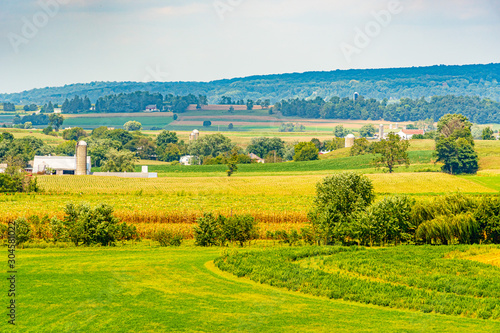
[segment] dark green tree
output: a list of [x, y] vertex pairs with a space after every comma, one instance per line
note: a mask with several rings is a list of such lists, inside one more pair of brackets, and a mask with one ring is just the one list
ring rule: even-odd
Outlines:
[[371, 204], [375, 197], [371, 180], [365, 176], [351, 172], [337, 174], [326, 178], [316, 186], [316, 195], [313, 208], [308, 214], [312, 229], [317, 236], [320, 243], [327, 244], [333, 244], [337, 241], [345, 243], [351, 231], [352, 224], [363, 211]]
[[407, 151], [411, 143], [407, 140], [401, 139], [397, 134], [390, 133], [387, 139], [381, 141], [374, 144], [374, 153], [381, 154], [372, 161], [377, 165], [385, 167], [388, 169], [389, 173], [393, 172], [397, 165], [405, 164], [408, 168], [410, 162]]
[[438, 162], [442, 162], [443, 164], [442, 171], [452, 174], [471, 173], [476, 173], [478, 169], [478, 157], [474, 147], [474, 142], [471, 131], [472, 125], [464, 115], [449, 114], [441, 118], [438, 124], [438, 136], [436, 142], [436, 150], [435, 154]]
[[490, 128], [492, 127], [487, 127], [483, 129], [482, 135], [482, 139], [485, 140], [495, 140], [494, 133], [494, 131]]

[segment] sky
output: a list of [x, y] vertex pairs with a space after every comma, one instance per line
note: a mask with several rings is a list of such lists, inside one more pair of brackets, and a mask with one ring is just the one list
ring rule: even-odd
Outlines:
[[346, 69], [424, 66], [441, 64], [454, 65], [500, 62], [500, 0], [250, 0], [1, 0], [0, 5], [0, 93], [11, 93], [35, 88], [96, 81], [202, 81], [267, 74]]

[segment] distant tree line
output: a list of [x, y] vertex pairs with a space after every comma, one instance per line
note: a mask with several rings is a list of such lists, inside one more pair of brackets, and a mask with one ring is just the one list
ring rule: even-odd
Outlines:
[[286, 99], [306, 99], [322, 96], [328, 99], [337, 96], [352, 97], [355, 91], [365, 96], [379, 100], [386, 98], [398, 99], [406, 97], [417, 100], [422, 97], [454, 95], [459, 96], [475, 96], [500, 101], [500, 64], [490, 64], [486, 65], [440, 66], [409, 68], [368, 69], [362, 70], [343, 70], [255, 76], [208, 82], [95, 82], [85, 84], [76, 84], [58, 87], [32, 90], [13, 94], [0, 94], [0, 101], [17, 103], [39, 103], [50, 101], [60, 103], [66, 98], [70, 98], [76, 95], [87, 96], [94, 101], [105, 95], [134, 93], [136, 91], [147, 91], [151, 93], [170, 94], [184, 96], [190, 94], [207, 96], [208, 102], [212, 104], [219, 103], [224, 95], [233, 101], [267, 99], [273, 103]]
[[424, 98], [414, 99], [404, 98], [393, 104], [387, 98], [380, 101], [373, 99], [365, 99], [362, 95], [355, 101], [349, 98], [334, 97], [327, 101], [319, 97], [312, 100], [299, 99], [283, 100], [275, 105], [275, 110], [281, 112], [285, 116], [291, 116], [307, 118], [340, 119], [363, 120], [384, 120], [397, 122], [410, 121], [417, 121], [425, 119], [439, 119], [449, 113], [455, 113], [459, 112], [474, 122], [479, 124], [500, 122], [500, 103], [487, 99], [476, 97], [447, 95], [449, 96], [435, 96], [428, 100]]
[[[199, 107], [207, 104], [207, 97], [201, 95], [197, 96], [190, 94], [186, 96], [179, 96], [168, 94], [164, 96], [159, 93], [153, 93], [141, 91], [131, 93], [112, 95], [97, 98], [95, 105], [95, 112], [100, 113], [113, 113], [136, 112], [141, 112], [145, 111], [146, 107], [153, 105], [160, 111], [171, 111], [177, 113], [185, 112], [190, 104], [195, 104]], [[77, 95], [70, 99], [66, 99], [61, 108], [63, 113], [68, 114], [73, 114], [89, 112], [92, 107], [91, 100], [86, 96], [83, 98]]]

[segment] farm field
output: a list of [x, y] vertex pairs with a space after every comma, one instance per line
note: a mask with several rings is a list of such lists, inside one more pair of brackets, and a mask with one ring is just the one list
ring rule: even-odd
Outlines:
[[[227, 331], [278, 332], [290, 331], [339, 332], [496, 332], [500, 330], [500, 322], [492, 319], [481, 319], [465, 313], [461, 315], [443, 315], [428, 311], [400, 309], [316, 296], [261, 284], [220, 271], [211, 262], [221, 255], [224, 250], [217, 248], [196, 248], [189, 242], [179, 248], [161, 248], [146, 241], [139, 244], [120, 246], [113, 248], [68, 248], [18, 249], [18, 298], [17, 326], [13, 332], [135, 332], [139, 329], [144, 332], [199, 331]], [[487, 274], [478, 281], [498, 281], [498, 272], [483, 266], [467, 271], [473, 274], [478, 268]], [[249, 248], [237, 250], [239, 256], [248, 253], [261, 254], [269, 244], [262, 242]], [[381, 255], [373, 260], [387, 266], [391, 257], [385, 258]], [[1, 298], [5, 305], [7, 294], [3, 292]], [[7, 329], [5, 321], [1, 323], [2, 332]], [[405, 248], [398, 248], [401, 255], [405, 256]], [[348, 262], [353, 255], [343, 260]], [[234, 254], [236, 249], [229, 249]]]
[[[39, 177], [39, 183], [45, 193], [31, 195], [21, 194], [0, 197], [1, 208], [0, 221], [5, 222], [19, 216], [37, 215], [41, 217], [45, 215], [63, 217], [63, 207], [70, 202], [86, 202], [95, 206], [100, 203], [105, 203], [115, 207], [115, 215], [125, 222], [135, 224], [141, 236], [149, 237], [153, 232], [162, 229], [178, 232], [188, 238], [192, 238], [196, 219], [206, 212], [220, 213], [226, 216], [233, 214], [248, 214], [254, 216], [259, 222], [260, 234], [263, 238], [268, 231], [285, 230], [301, 230], [307, 223], [307, 213], [314, 199], [316, 183], [329, 174], [324, 172], [313, 175], [280, 176], [192, 177], [165, 177], [154, 179], [132, 179], [85, 176], [81, 177], [69, 176], [54, 177], [50, 176]], [[412, 196], [419, 200], [426, 200], [440, 194], [457, 193], [480, 195], [500, 195], [500, 179], [498, 174], [482, 174], [470, 177], [460, 177], [439, 173], [412, 173], [388, 174], [375, 173], [366, 175], [372, 180], [378, 199], [390, 194], [404, 194]]]

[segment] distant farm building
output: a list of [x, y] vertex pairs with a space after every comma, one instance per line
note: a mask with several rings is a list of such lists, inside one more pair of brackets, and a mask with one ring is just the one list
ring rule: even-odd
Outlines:
[[[215, 105], [201, 105], [199, 109], [197, 104], [192, 104], [188, 106], [187, 111], [226, 111], [233, 107], [234, 111], [247, 111], [247, 106], [245, 105], [231, 105], [227, 104]], [[252, 110], [260, 110], [264, 109], [262, 106], [258, 105], [254, 105]]]
[[[70, 157], [62, 156], [35, 156], [33, 166], [33, 173], [47, 173], [59, 175], [75, 175], [77, 170], [77, 157], [75, 156]], [[90, 156], [87, 156], [86, 167], [86, 175], [90, 174], [91, 166], [91, 160]]]
[[410, 140], [412, 139], [414, 135], [423, 135], [425, 134], [424, 130], [401, 130], [400, 132], [396, 133], [402, 139], [406, 140]]
[[148, 105], [147, 107], [146, 105], [145, 112], [156, 112], [160, 111], [157, 107], [156, 105]]
[[352, 134], [350, 134], [345, 137], [345, 148], [352, 148], [350, 147], [354, 146], [355, 138], [356, 137]]
[[194, 157], [195, 156], [185, 155], [187, 156], [182, 156], [179, 161], [181, 165], [183, 165], [187, 166], [192, 165], [192, 164]]
[[199, 131], [196, 129], [190, 134], [189, 139], [190, 143], [191, 141], [195, 141], [199, 139], [199, 135], [200, 135]]
[[251, 153], [250, 152], [249, 157], [252, 159], [250, 160], [257, 162], [255, 163], [259, 163], [264, 164], [265, 162], [266, 161], [255, 154]]

